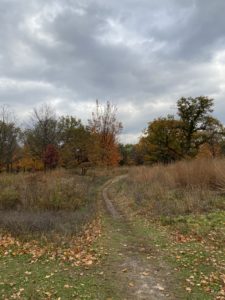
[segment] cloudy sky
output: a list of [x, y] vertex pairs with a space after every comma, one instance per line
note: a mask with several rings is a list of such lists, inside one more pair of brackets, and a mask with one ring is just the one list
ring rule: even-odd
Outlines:
[[11, 107], [21, 120], [25, 120], [33, 108], [47, 102], [52, 104], [59, 114], [72, 114], [85, 120], [90, 116], [96, 98], [103, 102], [110, 100], [117, 105], [120, 118], [124, 125], [122, 142], [135, 142], [148, 121], [156, 117], [176, 112], [175, 103], [182, 96], [193, 96], [206, 95], [214, 98], [216, 106], [215, 115], [225, 123], [225, 0], [78, 0], [0, 0], [0, 105], [6, 104]]

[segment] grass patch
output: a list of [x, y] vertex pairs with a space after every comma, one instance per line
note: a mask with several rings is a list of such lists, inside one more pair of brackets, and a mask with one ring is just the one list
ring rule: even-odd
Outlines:
[[186, 215], [194, 213], [205, 213], [220, 210], [225, 210], [225, 198], [224, 194], [225, 186], [225, 160], [210, 160], [212, 161], [199, 160], [191, 161], [181, 162], [167, 166], [160, 165], [153, 167], [139, 167], [131, 169], [124, 188], [129, 194], [129, 196], [138, 209], [153, 217]]
[[84, 205], [88, 197], [91, 178], [86, 177], [76, 176], [71, 176], [71, 174], [62, 170], [56, 171], [45, 173], [23, 174], [11, 175], [13, 174], [0, 174], [0, 209], [35, 210], [75, 210]]
[[[224, 271], [225, 267], [225, 225], [224, 196], [220, 178], [220, 185], [216, 184], [218, 181], [211, 181], [212, 184], [208, 186], [208, 179], [200, 183], [201, 178], [191, 178], [197, 174], [192, 174], [190, 170], [189, 177], [184, 175], [182, 180], [176, 180], [175, 171], [177, 167], [181, 173], [180, 166], [175, 166], [148, 168], [132, 170], [127, 180], [118, 183], [111, 189], [110, 194], [121, 212], [126, 215], [132, 225], [133, 229], [141, 235], [149, 240], [159, 251], [158, 255], [173, 268], [175, 277], [180, 286], [180, 295], [177, 299], [224, 299], [225, 295], [225, 275]], [[188, 162], [183, 172], [189, 167], [193, 170], [199, 169], [202, 163], [196, 162]], [[217, 162], [213, 162], [212, 164], [217, 171]]]
[[113, 299], [121, 299], [117, 296], [116, 288], [110, 280], [107, 284], [98, 266], [94, 266], [89, 268], [85, 267], [72, 267], [69, 264], [57, 262], [52, 262], [46, 259], [41, 260], [34, 264], [30, 264], [29, 256], [22, 256], [0, 260], [1, 273], [0, 276], [0, 292], [2, 299], [22, 299], [26, 300], [45, 299], [88, 299], [92, 300], [112, 298]]
[[83, 226], [94, 219], [98, 212], [98, 206], [96, 194], [98, 187], [102, 184], [98, 177], [85, 177], [72, 174], [63, 170], [58, 170], [46, 173], [24, 174], [0, 174], [0, 231], [9, 233], [16, 236], [18, 235], [27, 237], [32, 236], [43, 236], [59, 234], [70, 236], [78, 233], [82, 230]]

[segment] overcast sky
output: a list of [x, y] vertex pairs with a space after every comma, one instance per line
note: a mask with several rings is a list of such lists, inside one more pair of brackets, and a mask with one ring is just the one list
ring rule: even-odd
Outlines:
[[175, 103], [182, 96], [193, 96], [206, 95], [214, 98], [216, 106], [215, 115], [225, 123], [225, 0], [219, 0], [80, 0], [0, 0], [0, 104], [8, 104], [21, 120], [25, 120], [33, 108], [47, 102], [52, 104], [59, 114], [70, 114], [81, 118], [85, 121], [90, 116], [96, 98], [103, 102], [110, 100], [117, 105], [120, 119], [125, 127], [121, 138], [123, 142], [135, 142], [148, 122], [157, 117], [176, 112]]

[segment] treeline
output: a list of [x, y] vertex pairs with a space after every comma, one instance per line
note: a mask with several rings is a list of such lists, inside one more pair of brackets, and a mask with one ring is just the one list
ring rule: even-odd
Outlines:
[[65, 116], [57, 117], [53, 109], [49, 106], [45, 105], [38, 109], [34, 109], [27, 128], [20, 128], [9, 110], [2, 106], [0, 117], [0, 171], [12, 172], [23, 170], [45, 170], [55, 168], [59, 166], [67, 168], [81, 166], [84, 173], [86, 168], [93, 165], [102, 166], [117, 166], [121, 158], [117, 138], [122, 129], [122, 125], [117, 119], [117, 112], [116, 107], [109, 102], [104, 106], [99, 105], [96, 101], [96, 110], [88, 121], [88, 125], [85, 126], [80, 120], [72, 116]]
[[199, 157], [213, 158], [223, 156], [225, 153], [225, 129], [222, 123], [212, 115], [214, 106], [214, 100], [207, 97], [202, 96], [195, 98], [181, 98], [177, 103], [177, 112], [176, 116], [172, 115], [158, 118], [149, 123], [147, 128], [137, 144], [135, 145], [120, 145], [120, 149], [123, 159], [121, 160], [121, 164], [147, 164], [162, 163], [167, 164], [178, 160]]
[[89, 166], [107, 166], [147, 164], [162, 163], [167, 164], [179, 160], [197, 157], [208, 157], [213, 158], [225, 155], [225, 129], [222, 123], [213, 116], [214, 100], [207, 97], [202, 96], [195, 98], [181, 98], [177, 103], [177, 114], [158, 118], [148, 123], [147, 128], [137, 144], [118, 144], [118, 136], [122, 129], [122, 124], [117, 119], [117, 109], [109, 102], [103, 107], [96, 101], [96, 109], [85, 126], [80, 119], [71, 116], [65, 116], [57, 117], [53, 109], [46, 105], [34, 110], [30, 121], [26, 128], [20, 128], [8, 110], [3, 106], [0, 115], [0, 171], [41, 170], [53, 169], [59, 166], [69, 168], [81, 167], [84, 173]]

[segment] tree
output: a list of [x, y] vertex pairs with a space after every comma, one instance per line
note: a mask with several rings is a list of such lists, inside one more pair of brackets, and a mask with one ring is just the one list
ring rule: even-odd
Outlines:
[[140, 142], [141, 144], [142, 150], [144, 153], [144, 161], [151, 162], [156, 162], [169, 163], [176, 160], [183, 158], [182, 147], [182, 142], [183, 140], [181, 126], [182, 128], [182, 122], [178, 120], [175, 120], [173, 116], [167, 116], [169, 117], [155, 119], [154, 121], [149, 123], [147, 130], [145, 132], [145, 136], [141, 138]]
[[136, 145], [134, 145], [132, 153], [132, 156], [134, 160], [134, 163], [137, 165], [143, 165], [145, 161], [146, 149], [145, 139], [143, 136]]
[[46, 149], [43, 156], [43, 160], [45, 167], [49, 169], [53, 169], [57, 167], [59, 159], [58, 151], [54, 145], [49, 144], [46, 148]]
[[200, 133], [202, 137], [202, 141], [203, 147], [199, 147], [203, 149], [208, 149], [208, 153], [209, 152], [211, 157], [215, 158], [221, 154], [221, 145], [223, 144], [225, 135], [225, 129], [223, 125], [220, 121], [215, 118], [211, 117], [207, 117], [205, 124], [205, 130], [201, 132]]
[[57, 149], [58, 143], [59, 133], [58, 122], [56, 118], [54, 110], [52, 110], [50, 106], [44, 105], [38, 110], [34, 109], [31, 121], [33, 126], [25, 131], [25, 144], [27, 144], [33, 157], [37, 159], [41, 159], [43, 161], [44, 154], [49, 144], [50, 145], [54, 145]]
[[43, 159], [39, 159], [33, 156], [27, 144], [24, 144], [20, 149], [20, 157], [16, 165], [17, 169], [25, 171], [38, 170], [43, 170], [44, 168], [44, 164]]
[[187, 155], [193, 156], [197, 153], [199, 148], [203, 141], [199, 137], [198, 133], [201, 131], [205, 131], [207, 127], [207, 123], [208, 119], [211, 115], [210, 115], [213, 111], [214, 100], [203, 96], [193, 98], [192, 97], [186, 98], [181, 98], [177, 103], [178, 110], [178, 114], [180, 118], [183, 123], [183, 128], [182, 126], [183, 132], [184, 142], [183, 149]]
[[59, 121], [60, 141], [60, 151], [62, 163], [65, 167], [74, 167], [82, 163], [89, 161], [88, 154], [88, 150], [90, 146], [90, 134], [80, 120], [73, 117], [65, 116], [67, 117], [61, 117]]
[[117, 108], [109, 102], [107, 102], [105, 107], [99, 105], [98, 101], [96, 101], [96, 111], [92, 113], [92, 118], [88, 122], [88, 128], [91, 135], [92, 141], [92, 147], [90, 153], [90, 159], [97, 164], [107, 166], [118, 165], [120, 158], [118, 143], [117, 139], [122, 129], [122, 123], [117, 120]]
[[219, 155], [220, 149], [223, 144], [225, 132], [224, 127], [220, 122], [211, 115], [213, 111], [214, 100], [207, 97], [200, 96], [195, 98], [181, 98], [177, 103], [178, 113], [179, 119], [175, 119], [172, 115], [165, 118], [159, 118], [150, 123], [144, 135], [140, 140], [138, 146], [141, 151], [144, 162], [159, 162], [168, 163], [183, 158], [194, 157], [198, 154], [214, 157]]
[[16, 151], [18, 147], [18, 142], [20, 133], [20, 129], [16, 126], [15, 121], [12, 120], [11, 114], [7, 109], [6, 107], [2, 107], [0, 115], [0, 165], [1, 165], [6, 168], [6, 169], [9, 173], [11, 167], [15, 159], [16, 161]]
[[119, 144], [120, 156], [121, 156], [120, 165], [131, 165], [135, 164], [135, 160], [134, 151], [135, 145], [131, 144], [125, 144], [127, 145], [121, 144]]

